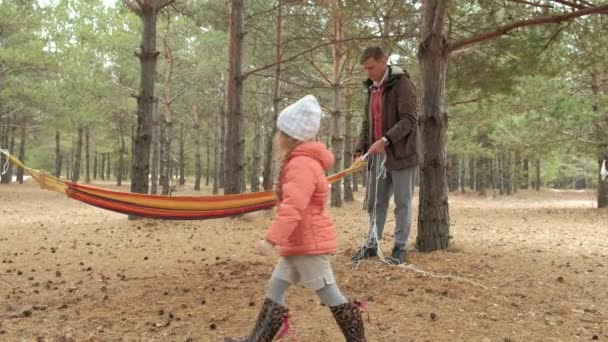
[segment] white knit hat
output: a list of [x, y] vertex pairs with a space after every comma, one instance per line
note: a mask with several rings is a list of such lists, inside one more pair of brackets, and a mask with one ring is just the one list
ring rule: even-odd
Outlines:
[[313, 95], [307, 95], [283, 110], [278, 117], [277, 125], [280, 131], [295, 139], [302, 141], [306, 141], [313, 140], [316, 136], [319, 130], [322, 110], [317, 100]]

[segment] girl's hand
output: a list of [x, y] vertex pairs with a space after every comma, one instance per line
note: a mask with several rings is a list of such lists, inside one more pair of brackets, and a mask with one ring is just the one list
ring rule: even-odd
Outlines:
[[274, 245], [273, 245], [266, 240], [264, 239], [263, 239], [256, 242], [256, 248], [259, 255], [266, 256], [270, 256], [274, 251]]

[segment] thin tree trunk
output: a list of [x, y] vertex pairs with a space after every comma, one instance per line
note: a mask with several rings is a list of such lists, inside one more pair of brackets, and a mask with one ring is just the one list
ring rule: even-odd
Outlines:
[[179, 184], [180, 186], [185, 184], [186, 180], [185, 169], [185, 148], [186, 130], [184, 125], [183, 122], [180, 126], [179, 153]]
[[93, 179], [96, 180], [98, 175], [99, 159], [98, 159], [99, 157], [97, 153], [95, 153], [93, 160]]
[[122, 182], [124, 170], [124, 157], [126, 153], [125, 133], [124, 129], [121, 125], [121, 123], [118, 123], [119, 131], [119, 149], [118, 154], [119, 152], [118, 163], [118, 169], [116, 175], [117, 180], [116, 183], [119, 188], [122, 184]]
[[[342, 144], [341, 121], [341, 73], [343, 62], [343, 55], [339, 42], [342, 38], [342, 25], [341, 0], [333, 0], [331, 4], [331, 16], [333, 32], [333, 38], [335, 42], [332, 46], [333, 65], [332, 94], [332, 137], [331, 144], [335, 158], [336, 158], [333, 171], [335, 173], [339, 172], [342, 165]], [[342, 180], [338, 180], [331, 185], [331, 205], [334, 207], [342, 207]]]
[[193, 111], [195, 115], [196, 121], [194, 126], [195, 134], [195, 179], [194, 190], [198, 191], [202, 190], [200, 186], [202, 175], [201, 147], [201, 135], [200, 116], [199, 112], [195, 104], [193, 107]]
[[[344, 145], [344, 170], [351, 166], [353, 159], [353, 113], [352, 108], [353, 88], [348, 86], [345, 90], [345, 102], [344, 106], [345, 114], [345, 120], [344, 124], [345, 128]], [[344, 202], [350, 202], [354, 201], [353, 187], [354, 179], [354, 175], [349, 175], [344, 180]], [[348, 63], [347, 72], [347, 77], [348, 77], [354, 74], [354, 67], [352, 60]]]
[[152, 148], [150, 184], [150, 193], [154, 195], [158, 194], [159, 175], [160, 153], [160, 142], [161, 138], [160, 127], [160, 122], [158, 106], [158, 98], [154, 103], [153, 115], [152, 124]]
[[497, 176], [497, 183], [499, 190], [499, 194], [504, 196], [505, 192], [505, 178], [504, 159], [503, 155], [499, 152], [497, 155], [497, 165], [498, 169]]
[[[219, 161], [223, 160], [220, 156], [220, 148], [224, 145], [220, 137], [222, 137], [222, 133], [221, 124], [219, 124], [216, 129], [214, 129], [215, 140], [214, 149], [214, 160], [213, 183], [213, 194], [218, 194], [220, 186], [220, 165]], [[221, 112], [218, 115], [218, 122], [220, 122], [224, 119], [222, 117]]]
[[477, 185], [476, 176], [477, 172], [476, 171], [476, 160], [475, 156], [470, 156], [469, 159], [469, 187], [472, 191], [476, 191], [476, 183]]
[[[273, 94], [273, 119], [270, 125], [271, 129], [266, 137], [266, 143], [264, 164], [263, 177], [263, 187], [266, 192], [272, 190], [274, 183], [273, 160], [274, 157], [273, 146], [274, 135], [276, 134], [276, 123], [279, 113], [279, 107], [281, 99], [281, 81], [282, 63], [277, 63], [275, 70], [275, 74]], [[283, 54], [282, 49], [282, 34], [283, 16], [282, 12], [283, 8], [282, 4], [282, 0], [278, 0], [277, 13], [277, 26], [275, 32], [275, 61], [278, 62], [282, 59]]]
[[90, 183], [91, 179], [90, 166], [90, 128], [87, 126], [85, 129], [85, 181], [86, 183]]
[[540, 173], [541, 169], [540, 160], [537, 159], [535, 162], [536, 174], [535, 189], [536, 191], [540, 191], [541, 183], [541, 178]]
[[218, 161], [219, 165], [219, 176], [218, 182], [219, 188], [224, 188], [225, 176], [225, 156], [227, 139], [226, 130], [226, 122], [227, 118], [226, 111], [226, 103], [227, 99], [224, 94], [223, 90], [220, 90], [220, 126], [220, 134], [221, 140], [217, 140], [220, 144], [219, 155], [221, 162]]
[[99, 172], [101, 180], [105, 180], [105, 169], [106, 155], [105, 153], [101, 153], [101, 157], [100, 168]]
[[74, 162], [74, 166], [72, 176], [72, 182], [77, 183], [79, 180], [81, 168], [81, 157], [82, 151], [83, 133], [83, 129], [82, 127], [78, 127], [77, 132], [78, 130], [78, 136], [76, 144], [76, 152]]
[[[14, 153], [15, 145], [15, 141], [16, 129], [15, 120], [13, 117], [12, 121], [9, 116], [8, 125], [5, 133], [7, 136], [6, 141], [6, 145], [10, 153]], [[13, 164], [8, 162], [8, 169], [6, 173], [2, 176], [0, 182], [4, 184], [9, 184], [12, 182], [13, 172]], [[4, 167], [3, 163], [0, 167]]]
[[112, 165], [111, 162], [111, 153], [108, 153], [107, 156], [107, 166], [106, 177], [109, 181], [111, 178]]
[[504, 168], [506, 187], [505, 185], [507, 195], [512, 195], [513, 193], [512, 163], [512, 154], [511, 152], [507, 152], [504, 159], [505, 163]]
[[[22, 121], [22, 125], [20, 128], [20, 139], [19, 154], [19, 158], [22, 162], [26, 162], [25, 158], [26, 158], [25, 154], [26, 136], [26, 124], [25, 120]], [[23, 183], [24, 169], [18, 167], [17, 172], [17, 181], [21, 184]]]
[[448, 181], [449, 187], [449, 192], [453, 192], [458, 190], [459, 183], [459, 173], [458, 162], [459, 164], [458, 155], [456, 154], [449, 154], [448, 156], [449, 162], [448, 167], [449, 183]]
[[55, 169], [54, 176], [57, 177], [61, 177], [62, 161], [62, 156], [60, 148], [60, 133], [58, 129], [56, 129], [55, 134]]
[[71, 179], [72, 175], [71, 171], [71, 167], [73, 160], [72, 155], [73, 157], [73, 149], [72, 147], [72, 152], [68, 153], [66, 153], [66, 179]]
[[462, 155], [460, 159], [459, 167], [460, 171], [460, 185], [461, 193], [465, 194], [466, 190], [466, 163], [466, 155]]
[[[207, 132], [206, 145], [206, 158], [207, 162], [206, 164], [205, 181], [205, 185], [209, 187], [210, 181], [210, 173], [211, 157], [210, 142], [211, 138], [209, 137], [212, 135]], [[216, 131], [215, 129], [214, 132]]]
[[440, 0], [435, 2], [427, 1], [422, 2], [422, 38], [418, 53], [423, 83], [423, 92], [420, 125], [422, 137], [422, 147], [424, 156], [421, 167], [421, 185], [419, 199], [418, 232], [416, 243], [418, 250], [422, 252], [428, 252], [447, 249], [449, 244], [450, 227], [446, 162], [447, 155], [446, 146], [446, 139], [448, 119], [445, 109], [445, 83], [447, 74], [448, 56], [447, 42], [443, 32], [443, 26], [447, 4], [447, 0]]
[[258, 192], [260, 188], [260, 168], [261, 160], [262, 138], [262, 134], [263, 104], [259, 96], [259, 103], [255, 111], [256, 115], [254, 126], [253, 156], [253, 160], [251, 166], [251, 192]]
[[524, 158], [523, 163], [523, 170], [522, 177], [521, 175], [522, 181], [521, 188], [524, 189], [528, 189], [530, 184], [529, 169], [529, 162], [528, 158]]

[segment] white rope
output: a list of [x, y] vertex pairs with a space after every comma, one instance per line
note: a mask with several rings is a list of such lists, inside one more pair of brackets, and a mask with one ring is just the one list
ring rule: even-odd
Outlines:
[[[385, 166], [386, 160], [385, 154], [373, 154], [370, 159], [367, 153], [360, 158], [363, 160], [369, 159], [366, 173], [368, 181], [367, 190], [373, 181], [375, 181], [375, 187], [373, 195], [374, 199], [372, 212], [369, 218], [369, 227], [371, 228], [366, 241], [359, 251], [359, 254], [363, 252], [364, 248], [376, 247], [377, 251], [377, 256], [382, 263], [392, 267], [396, 267], [407, 270], [433, 278], [440, 279], [449, 279], [468, 283], [486, 289], [488, 288], [484, 285], [459, 276], [435, 274], [424, 270], [412, 264], [400, 264], [396, 265], [385, 258], [380, 247], [376, 217], [378, 194], [378, 187], [380, 180], [387, 178], [387, 170]], [[363, 262], [373, 262], [362, 258], [353, 264], [355, 269]], [[373, 178], [376, 166], [379, 161], [378, 171]]]

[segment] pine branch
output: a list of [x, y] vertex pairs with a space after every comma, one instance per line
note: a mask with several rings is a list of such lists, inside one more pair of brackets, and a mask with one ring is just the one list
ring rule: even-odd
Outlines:
[[518, 28], [532, 26], [537, 26], [552, 23], [560, 23], [565, 21], [569, 21], [576, 18], [588, 15], [608, 12], [608, 4], [603, 5], [570, 12], [566, 14], [541, 17], [519, 21], [506, 25], [500, 26], [494, 31], [481, 34], [454, 42], [450, 44], [448, 50], [451, 51], [456, 51], [470, 45], [493, 39], [506, 34]]

